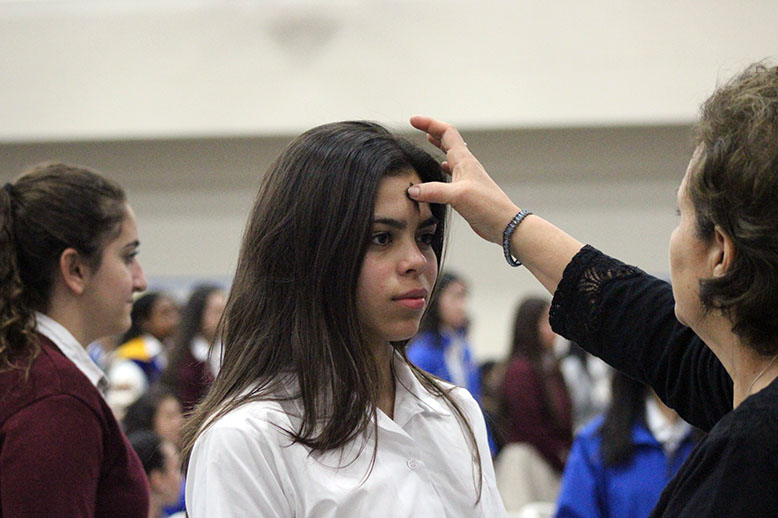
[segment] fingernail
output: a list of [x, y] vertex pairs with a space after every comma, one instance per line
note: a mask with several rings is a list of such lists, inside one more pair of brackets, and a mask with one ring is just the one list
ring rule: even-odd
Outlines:
[[408, 195], [412, 198], [415, 199], [420, 195], [420, 187], [415, 185], [410, 187], [407, 190]]

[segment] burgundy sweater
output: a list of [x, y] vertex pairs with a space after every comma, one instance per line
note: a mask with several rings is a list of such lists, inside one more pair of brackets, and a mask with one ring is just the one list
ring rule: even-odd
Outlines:
[[126, 439], [110, 409], [97, 389], [79, 369], [48, 339], [39, 335], [42, 350], [32, 364], [28, 380], [24, 382], [23, 373], [14, 371], [0, 373], [0, 518], [67, 517], [71, 518], [96, 517], [146, 518], [149, 511], [149, 494], [148, 483], [141, 463]]
[[207, 393], [209, 388], [213, 381], [213, 377], [208, 363], [197, 360], [192, 354], [190, 350], [186, 350], [186, 355], [179, 368], [177, 384], [175, 388], [176, 393], [180, 400], [185, 413], [189, 413], [197, 403], [199, 403]]
[[556, 471], [561, 473], [568, 453], [572, 445], [572, 404], [562, 375], [557, 370], [548, 380], [551, 403], [556, 408], [554, 413], [544, 403], [543, 382], [533, 370], [529, 362], [521, 357], [511, 360], [506, 371], [501, 391], [501, 397], [506, 419], [504, 434], [507, 443], [521, 442], [528, 443], [535, 447], [538, 451]]

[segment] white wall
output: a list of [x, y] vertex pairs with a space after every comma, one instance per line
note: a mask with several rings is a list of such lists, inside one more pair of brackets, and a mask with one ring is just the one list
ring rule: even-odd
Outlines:
[[408, 115], [423, 111], [470, 128], [689, 122], [699, 102], [711, 91], [718, 77], [755, 60], [778, 54], [778, 3], [773, 0], [654, 0], [529, 1], [397, 0], [355, 1], [226, 0], [92, 1], [0, 2], [0, 139], [19, 141], [61, 139], [296, 133], [311, 126], [337, 119], [366, 118], [406, 125]]

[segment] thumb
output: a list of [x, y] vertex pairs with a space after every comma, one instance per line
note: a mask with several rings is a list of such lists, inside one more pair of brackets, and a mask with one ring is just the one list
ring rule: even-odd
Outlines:
[[416, 201], [427, 203], [445, 204], [449, 204], [453, 196], [452, 188], [452, 184], [441, 182], [426, 182], [428, 183], [417, 184], [408, 188], [407, 193], [410, 198]]

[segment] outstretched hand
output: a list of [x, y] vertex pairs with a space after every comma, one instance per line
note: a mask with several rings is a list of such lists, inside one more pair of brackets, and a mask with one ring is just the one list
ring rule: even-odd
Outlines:
[[455, 127], [447, 123], [423, 116], [415, 116], [410, 119], [411, 125], [420, 130], [426, 132], [428, 141], [446, 153], [447, 160], [442, 165], [443, 169], [453, 177], [450, 183], [430, 182], [415, 185], [409, 188], [408, 193], [411, 198], [421, 202], [449, 204], [465, 219], [479, 236], [489, 241], [501, 244], [503, 231], [519, 209], [493, 180], [468, 148], [465, 142]]

